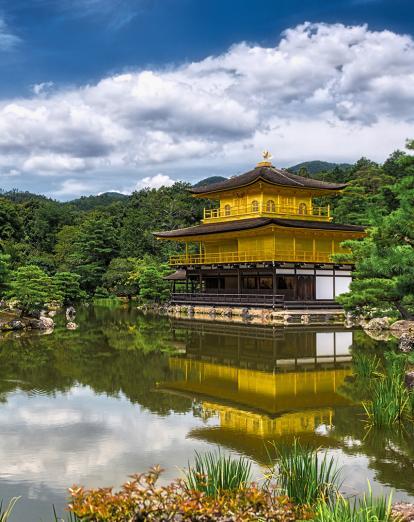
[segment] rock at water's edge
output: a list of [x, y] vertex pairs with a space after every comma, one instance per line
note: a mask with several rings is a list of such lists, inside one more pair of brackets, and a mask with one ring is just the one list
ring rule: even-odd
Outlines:
[[39, 329], [45, 330], [54, 328], [54, 323], [53, 319], [49, 317], [41, 316], [39, 319]]
[[370, 320], [367, 324], [363, 325], [364, 330], [379, 331], [389, 329], [390, 325], [390, 319], [387, 317], [384, 317], [380, 318], [374, 318]]
[[73, 322], [69, 322], [66, 324], [66, 328], [69, 330], [76, 330], [78, 327], [79, 326], [75, 323]]
[[408, 353], [414, 350], [414, 333], [404, 333], [400, 336], [399, 343], [399, 349], [401, 352]]
[[393, 335], [397, 336], [398, 337], [404, 333], [409, 332], [407, 333], [412, 333], [414, 336], [414, 321], [402, 320], [400, 320], [395, 322], [389, 327], [392, 331]]
[[392, 515], [397, 518], [403, 522], [414, 522], [414, 504], [404, 503], [399, 503], [394, 505], [392, 511]]
[[408, 389], [414, 389], [414, 371], [408, 371], [405, 375], [405, 383]]

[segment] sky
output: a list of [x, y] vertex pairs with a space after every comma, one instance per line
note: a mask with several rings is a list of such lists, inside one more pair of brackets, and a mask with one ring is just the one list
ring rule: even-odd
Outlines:
[[316, 159], [339, 162], [354, 162], [363, 155], [381, 163], [395, 149], [403, 149], [407, 138], [414, 138], [414, 2], [405, 0], [0, 0], [0, 188], [28, 190], [62, 200], [113, 190], [128, 193], [136, 189], [172, 184], [176, 180], [194, 182], [211, 175], [231, 176], [252, 169], [264, 149], [272, 151], [274, 164], [281, 167]]

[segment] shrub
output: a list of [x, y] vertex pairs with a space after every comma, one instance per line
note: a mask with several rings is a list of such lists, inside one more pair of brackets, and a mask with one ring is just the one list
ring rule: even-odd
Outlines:
[[333, 457], [329, 458], [326, 453], [321, 458], [318, 449], [314, 449], [307, 446], [303, 446], [295, 439], [292, 446], [279, 448], [273, 445], [276, 452], [277, 464], [271, 471], [271, 476], [275, 478], [276, 482], [282, 493], [286, 495], [294, 502], [301, 505], [313, 505], [319, 501], [323, 500], [327, 503], [334, 498], [338, 491], [339, 471], [336, 467]]
[[298, 520], [299, 515], [285, 497], [278, 497], [273, 491], [260, 489], [253, 484], [246, 488], [233, 491], [223, 491], [219, 497], [211, 497], [202, 492], [189, 489], [183, 480], [176, 480], [166, 486], [158, 487], [156, 483], [161, 471], [159, 467], [151, 469], [147, 474], [135, 475], [116, 492], [109, 488], [87, 490], [75, 487], [70, 490], [71, 498], [69, 510], [83, 522], [94, 522], [157, 521], [168, 520], [173, 521], [192, 520], [226, 522], [268, 520], [287, 522]]
[[236, 460], [230, 456], [224, 456], [218, 451], [217, 453], [209, 452], [201, 455], [195, 452], [195, 466], [188, 466], [188, 470], [185, 471], [185, 482], [188, 489], [203, 492], [209, 496], [217, 497], [224, 491], [234, 491], [246, 487], [251, 479], [251, 463], [246, 459], [241, 457]]

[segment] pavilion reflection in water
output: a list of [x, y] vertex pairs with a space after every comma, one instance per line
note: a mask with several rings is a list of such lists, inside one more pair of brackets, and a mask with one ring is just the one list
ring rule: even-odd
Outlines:
[[217, 415], [219, 419], [219, 426], [207, 426], [192, 430], [189, 436], [232, 448], [260, 459], [259, 453], [263, 455], [264, 441], [289, 436], [318, 437], [318, 430], [325, 429], [327, 433], [333, 424], [335, 408], [348, 405], [349, 401], [337, 391], [351, 373], [351, 355], [350, 350], [353, 340], [353, 332], [345, 329], [321, 330], [300, 328], [272, 329], [268, 327], [244, 326], [230, 324], [194, 323], [180, 320], [173, 323], [175, 329], [185, 328], [184, 335], [185, 353], [170, 358], [171, 379], [160, 386], [162, 390], [187, 395], [199, 403], [204, 416]]

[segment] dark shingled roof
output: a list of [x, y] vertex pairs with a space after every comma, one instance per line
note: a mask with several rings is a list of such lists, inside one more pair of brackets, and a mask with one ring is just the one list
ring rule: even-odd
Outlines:
[[365, 227], [357, 225], [344, 225], [335, 223], [303, 220], [260, 217], [262, 218], [256, 218], [216, 223], [204, 224], [186, 228], [162, 232], [155, 232], [154, 235], [160, 239], [165, 238], [165, 239], [198, 235], [206, 235], [216, 233], [240, 231], [258, 228], [268, 225], [275, 225], [288, 228], [304, 228], [335, 231], [363, 232]]
[[300, 176], [287, 171], [278, 169], [272, 166], [257, 166], [253, 170], [217, 183], [196, 187], [194, 187], [189, 191], [194, 194], [204, 194], [231, 189], [233, 189], [251, 184], [257, 180], [261, 179], [269, 183], [282, 186], [301, 188], [306, 188], [324, 190], [340, 190], [346, 187], [346, 184], [330, 183]]

